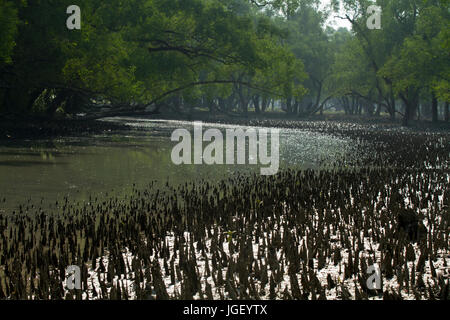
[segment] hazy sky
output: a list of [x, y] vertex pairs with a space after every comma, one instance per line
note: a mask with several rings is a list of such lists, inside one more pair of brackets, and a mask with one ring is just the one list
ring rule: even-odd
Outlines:
[[[343, 14], [339, 14], [332, 12], [330, 17], [328, 21], [328, 24], [332, 26], [337, 29], [337, 28], [341, 27], [345, 27], [350, 30], [351, 28], [351, 23], [346, 20], [335, 17], [336, 16], [341, 15], [339, 16], [343, 16]], [[322, 5], [320, 6], [323, 8], [330, 6], [331, 0], [321, 0]]]

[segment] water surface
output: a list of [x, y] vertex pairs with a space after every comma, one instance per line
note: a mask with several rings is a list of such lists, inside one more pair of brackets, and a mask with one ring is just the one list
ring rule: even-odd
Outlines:
[[[133, 184], [142, 188], [153, 180], [162, 186], [167, 183], [177, 184], [198, 179], [218, 180], [239, 173], [259, 173], [259, 166], [245, 165], [174, 165], [171, 160], [171, 152], [176, 143], [169, 140], [174, 129], [183, 128], [193, 131], [193, 123], [178, 121], [163, 121], [127, 118], [111, 118], [103, 120], [130, 124], [130, 130], [123, 132], [76, 138], [64, 138], [49, 140], [34, 140], [12, 141], [7, 144], [0, 145], [0, 211], [11, 211], [28, 202], [46, 207], [62, 200], [65, 196], [74, 201], [86, 201], [90, 196], [99, 197], [112, 194], [123, 196], [131, 191]], [[333, 161], [355, 153], [351, 140], [340, 138], [325, 134], [291, 129], [280, 129], [280, 168], [318, 168], [329, 165]], [[228, 128], [240, 127], [235, 125], [203, 124], [204, 130], [214, 127], [224, 131]]]

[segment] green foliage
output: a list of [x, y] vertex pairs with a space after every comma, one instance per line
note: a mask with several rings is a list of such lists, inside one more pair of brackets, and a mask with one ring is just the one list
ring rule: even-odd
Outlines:
[[395, 55], [392, 55], [380, 72], [383, 75], [393, 79], [395, 92], [401, 92], [411, 88], [431, 90], [437, 94], [439, 98], [445, 101], [449, 101], [450, 51], [448, 45], [448, 31], [450, 27], [449, 11], [445, 7], [441, 7], [429, 1], [420, 11], [420, 15], [417, 18], [414, 33], [405, 39]]
[[[403, 0], [399, 1], [387, 0], [370, 1], [366, 0], [342, 0], [346, 11], [345, 18], [352, 23], [354, 36], [337, 56], [333, 74], [334, 81], [337, 85], [337, 93], [357, 96], [384, 106], [393, 117], [397, 110], [396, 99], [401, 99], [404, 107], [403, 116], [405, 125], [413, 118], [420, 102], [420, 96], [426, 96], [430, 93], [442, 101], [448, 101], [449, 95], [448, 79], [450, 62], [448, 42], [449, 16], [449, 0]], [[382, 10], [382, 30], [370, 30], [365, 26], [368, 16], [367, 7], [374, 4], [380, 6]], [[434, 110], [433, 119], [437, 119], [437, 110]]]
[[19, 22], [17, 14], [17, 10], [15, 6], [11, 1], [5, 0], [0, 0], [0, 60], [0, 66], [4, 63], [11, 63], [11, 55], [15, 45], [15, 38], [17, 31], [17, 26]]
[[[57, 90], [55, 94], [64, 89], [62, 101], [74, 94], [115, 102], [134, 102], [145, 104], [158, 99], [167, 92], [175, 91], [179, 88], [187, 87], [190, 95], [201, 92], [189, 86], [202, 80], [201, 75], [207, 75], [208, 81], [228, 80], [236, 69], [255, 77], [257, 85], [266, 85], [272, 88], [280, 87], [282, 82], [297, 80], [303, 78], [301, 62], [292, 62], [293, 57], [285, 59], [289, 54], [278, 41], [279, 37], [271, 19], [255, 10], [247, 1], [231, 0], [224, 1], [214, 0], [132, 0], [125, 2], [117, 0], [102, 2], [87, 0], [77, 2], [82, 12], [82, 30], [68, 30], [65, 26], [65, 10], [72, 2], [64, 0], [57, 3], [44, 0], [35, 1], [16, 6], [2, 0], [0, 15], [5, 26], [1, 32], [5, 34], [0, 53], [3, 61], [10, 61], [13, 45], [17, 43], [14, 59], [14, 77], [8, 79], [13, 87], [31, 95], [34, 91]], [[273, 79], [273, 62], [286, 72], [282, 77]], [[29, 103], [25, 101], [14, 101], [16, 111], [23, 111]], [[17, 17], [22, 18], [18, 34], [14, 39]], [[218, 89], [224, 94], [227, 90], [228, 85], [221, 85], [225, 89]]]
[[[52, 115], [58, 109], [74, 113], [80, 105], [89, 105], [95, 100], [122, 106], [138, 106], [142, 109], [151, 104], [165, 103], [174, 99], [174, 104], [184, 104], [190, 107], [217, 103], [225, 98], [230, 110], [240, 108], [243, 112], [261, 99], [265, 104], [272, 99], [282, 101], [290, 113], [290, 105], [312, 101], [309, 113], [320, 111], [329, 98], [355, 95], [389, 107], [394, 99], [393, 94], [405, 97], [410, 90], [433, 92], [440, 100], [449, 101], [449, 0], [400, 0], [343, 0], [347, 18], [353, 25], [352, 31], [327, 29], [325, 25], [329, 13], [318, 9], [320, 0], [112, 0], [105, 2], [86, 0], [76, 1], [82, 13], [81, 30], [67, 30], [66, 25], [66, 8], [74, 3], [68, 0], [54, 2], [49, 0], [19, 1], [0, 0], [0, 107], [2, 112], [26, 113], [37, 109]], [[374, 3], [383, 8], [382, 30], [366, 29], [367, 7]]]

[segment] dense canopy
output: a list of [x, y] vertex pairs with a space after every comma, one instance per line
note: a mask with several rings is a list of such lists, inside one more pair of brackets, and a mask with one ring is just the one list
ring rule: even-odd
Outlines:
[[[115, 110], [168, 110], [189, 112], [196, 108], [207, 108], [211, 112], [238, 112], [247, 116], [250, 109], [260, 114], [277, 105], [290, 116], [302, 116], [321, 113], [328, 108], [342, 109], [347, 114], [390, 115], [393, 119], [399, 113], [405, 122], [429, 114], [434, 121], [438, 121], [440, 108], [447, 121], [448, 115], [450, 62], [449, 49], [449, 0], [380, 0], [376, 1], [358, 0], [332, 1], [330, 6], [324, 8], [318, 0], [153, 0], [105, 1], [82, 0], [77, 3], [81, 10], [81, 30], [70, 30], [66, 27], [67, 9], [73, 1], [16, 1], [0, 0], [0, 115], [36, 115], [52, 117], [59, 112], [68, 115], [91, 111], [100, 105]], [[367, 8], [375, 3], [382, 9], [382, 28], [373, 30], [366, 27], [370, 15]], [[333, 16], [350, 21], [352, 29], [333, 29], [326, 24]], [[338, 11], [340, 4], [346, 10]]]

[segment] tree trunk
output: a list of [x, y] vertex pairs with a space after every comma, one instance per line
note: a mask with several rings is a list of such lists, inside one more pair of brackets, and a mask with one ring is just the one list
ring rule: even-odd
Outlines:
[[438, 121], [438, 101], [436, 96], [433, 91], [432, 96], [432, 121], [433, 123], [437, 123]]
[[232, 94], [228, 97], [225, 100], [225, 109], [228, 113], [228, 111], [232, 111], [234, 110], [236, 105], [235, 103], [236, 99], [235, 93], [233, 90], [233, 94]]
[[404, 103], [405, 109], [403, 118], [402, 123], [403, 126], [407, 127], [409, 125], [410, 115], [410, 110], [409, 101], [403, 98], [402, 99]]
[[296, 115], [298, 114], [299, 105], [299, 101], [295, 99], [294, 105], [293, 108], [293, 114]]
[[389, 104], [390, 108], [388, 110], [389, 114], [392, 121], [395, 121], [396, 117], [396, 103], [394, 95], [391, 89], [390, 97], [389, 98], [390, 102]]
[[417, 114], [417, 110], [419, 105], [419, 96], [417, 91], [413, 91], [411, 94], [411, 99], [410, 97], [411, 102], [410, 107], [410, 112], [409, 116], [410, 116], [409, 120], [414, 120]]
[[352, 96], [351, 109], [351, 114], [354, 115], [357, 113], [357, 109], [356, 100], [354, 96]]
[[292, 97], [288, 97], [286, 101], [286, 110], [288, 114], [292, 114]]
[[256, 94], [253, 98], [253, 102], [255, 109], [256, 114], [260, 114], [261, 113], [260, 102], [260, 97], [257, 95]]
[[263, 96], [261, 106], [261, 110], [263, 114], [266, 110], [270, 102], [268, 98], [267, 100], [267, 98]]
[[204, 107], [208, 108], [210, 113], [213, 114], [215, 113], [215, 104], [213, 99], [209, 98], [205, 98], [204, 100], [206, 105]]
[[218, 105], [219, 109], [221, 112], [225, 112], [227, 111], [226, 108], [227, 110], [226, 106], [225, 99], [219, 97], [218, 100]]
[[409, 123], [409, 109], [407, 106], [405, 109], [405, 114], [402, 121], [402, 125], [405, 127], [408, 127]]
[[449, 122], [449, 112], [450, 114], [449, 106], [449, 102], [446, 102], [445, 105], [444, 114], [445, 122]]
[[344, 109], [345, 115], [349, 115], [350, 114], [348, 98], [347, 97], [343, 97], [341, 98], [341, 102], [342, 104]]
[[[319, 82], [319, 86], [317, 95], [316, 100], [314, 107], [314, 112], [317, 112], [320, 102], [322, 91], [322, 84], [323, 83]], [[321, 116], [323, 113], [323, 108], [321, 108]]]
[[239, 97], [241, 109], [243, 113], [244, 117], [248, 117], [248, 105], [249, 101], [246, 98], [244, 92], [243, 94], [242, 86], [239, 86]]
[[403, 119], [403, 126], [408, 126], [410, 122], [411, 119], [412, 121], [417, 110], [419, 99], [418, 91], [416, 90], [411, 91], [410, 87], [405, 91], [407, 92], [400, 93], [400, 97], [402, 100], [405, 106], [405, 111]]

